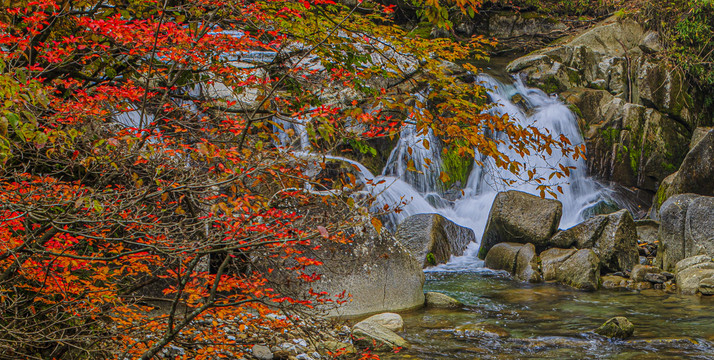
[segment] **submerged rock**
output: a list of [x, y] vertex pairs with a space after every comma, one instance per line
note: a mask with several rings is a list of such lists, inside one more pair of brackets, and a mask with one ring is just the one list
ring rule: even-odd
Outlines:
[[455, 309], [463, 307], [463, 304], [459, 301], [451, 297], [441, 293], [435, 292], [426, 292], [425, 295], [426, 302], [426, 306], [432, 308], [436, 308]]
[[461, 337], [470, 338], [480, 338], [485, 337], [502, 338], [506, 338], [510, 337], [510, 333], [506, 330], [499, 326], [487, 323], [479, 323], [475, 324], [467, 324], [459, 326], [454, 329], [454, 335]]
[[475, 236], [472, 230], [458, 225], [438, 214], [417, 214], [409, 217], [399, 224], [396, 234], [396, 238], [408, 249], [417, 260], [423, 263], [423, 268], [447, 262], [451, 256], [462, 256], [469, 243], [475, 241]]
[[610, 338], [626, 339], [632, 336], [634, 332], [634, 325], [625, 317], [615, 317], [608, 320], [602, 325], [595, 330], [596, 333]]
[[519, 191], [500, 192], [496, 197], [491, 208], [485, 230], [482, 238], [478, 256], [483, 260], [493, 246], [501, 242], [532, 243], [538, 249], [544, 249], [548, 247], [548, 242], [557, 229], [562, 213], [562, 203], [556, 200], [545, 199]]

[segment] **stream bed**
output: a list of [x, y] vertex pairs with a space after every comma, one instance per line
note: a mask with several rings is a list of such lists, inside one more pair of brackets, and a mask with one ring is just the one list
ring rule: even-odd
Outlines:
[[[442, 292], [463, 302], [465, 307], [459, 310], [425, 309], [403, 314], [406, 329], [401, 335], [411, 344], [412, 348], [381, 357], [385, 359], [642, 359], [714, 359], [714, 302], [711, 298], [668, 294], [658, 290], [630, 291], [601, 290], [596, 292], [583, 292], [553, 284], [530, 284], [514, 281], [502, 273], [484, 269], [467, 272], [426, 272], [425, 291]], [[625, 340], [611, 340], [595, 334], [591, 331], [613, 316], [626, 316], [636, 327], [632, 338]]]

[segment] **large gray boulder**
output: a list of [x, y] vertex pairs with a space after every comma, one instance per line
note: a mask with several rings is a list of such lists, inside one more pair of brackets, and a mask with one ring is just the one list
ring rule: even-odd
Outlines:
[[558, 270], [563, 263], [579, 250], [575, 249], [568, 249], [553, 248], [543, 251], [540, 255], [541, 265], [544, 281], [555, 281], [558, 277]]
[[548, 242], [557, 229], [562, 213], [562, 203], [556, 200], [545, 199], [519, 191], [508, 191], [499, 193], [494, 200], [482, 239], [479, 251], [479, 258], [484, 259], [492, 247], [501, 242], [532, 243], [538, 249], [548, 248]]
[[521, 281], [536, 282], [542, 281], [542, 277], [538, 269], [537, 257], [534, 245], [529, 243], [528, 244], [510, 243], [500, 243], [491, 248], [485, 259], [485, 266], [495, 270], [503, 270], [507, 271], [514, 276], [514, 278]]
[[[685, 295], [692, 295], [697, 293], [701, 287], [707, 288], [711, 278], [714, 278], [714, 264], [711, 257], [706, 255], [700, 255], [680, 260], [675, 267], [675, 279], [678, 292]], [[705, 293], [709, 291], [705, 290]]]
[[577, 251], [562, 262], [555, 272], [555, 281], [578, 289], [590, 291], [599, 289], [600, 271], [600, 261], [597, 255], [590, 249], [582, 249]]
[[601, 215], [592, 217], [568, 229], [560, 231], [549, 241], [555, 246], [561, 248], [567, 248], [573, 246], [580, 249], [585, 248], [592, 248], [597, 241], [601, 236], [605, 227], [608, 223], [609, 217]]
[[598, 255], [603, 270], [612, 272], [621, 271], [630, 271], [639, 261], [639, 257], [637, 245], [637, 233], [633, 218], [628, 210], [621, 210], [615, 213], [607, 215], [608, 221], [599, 238], [592, 247], [593, 251]]
[[469, 243], [475, 241], [475, 236], [472, 230], [458, 225], [438, 214], [417, 214], [409, 217], [399, 224], [396, 233], [396, 237], [411, 253], [419, 261], [426, 267], [448, 262], [450, 256], [462, 256]]
[[356, 230], [351, 243], [344, 244], [327, 241], [319, 241], [320, 249], [306, 248], [306, 255], [322, 261], [323, 265], [309, 268], [305, 272], [322, 274], [322, 279], [308, 285], [318, 292], [326, 292], [332, 295], [343, 294], [348, 295], [352, 298], [339, 306], [326, 306], [318, 308], [329, 316], [338, 317], [354, 317], [383, 312], [395, 312], [418, 308], [424, 305], [423, 285], [425, 280], [421, 261], [417, 261], [404, 246], [386, 231], [379, 234], [370, 226]]
[[569, 229], [560, 232], [550, 241], [565, 246], [573, 246], [579, 249], [591, 248], [599, 258], [602, 270], [612, 272], [630, 270], [638, 263], [639, 258], [637, 244], [637, 233], [635, 224], [630, 213], [625, 209], [611, 214], [595, 216]]
[[714, 257], [714, 197], [691, 194], [681, 194], [672, 197], [665, 201], [660, 210], [659, 248], [657, 253], [658, 261], [662, 263], [663, 268], [669, 271], [673, 270], [676, 263], [682, 259], [697, 255], [704, 254]]
[[714, 196], [714, 153], [714, 129], [708, 129], [704, 135], [695, 133], [698, 137], [692, 139], [692, 146], [682, 162], [679, 170], [666, 178], [658, 189], [654, 206], [660, 208], [666, 200], [673, 196], [678, 194], [691, 193], [709, 196]]

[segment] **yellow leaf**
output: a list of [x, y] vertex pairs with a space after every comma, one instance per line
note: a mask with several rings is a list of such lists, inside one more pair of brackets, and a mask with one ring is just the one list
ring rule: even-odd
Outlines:
[[375, 217], [371, 219], [371, 222], [377, 233], [381, 233], [382, 223], [378, 218]]
[[444, 172], [440, 172], [440, 176], [439, 177], [441, 182], [446, 183], [450, 180], [450, 178], [448, 174]]
[[430, 144], [428, 140], [426, 139], [423, 140], [423, 145], [425, 149], [429, 150], [430, 148]]

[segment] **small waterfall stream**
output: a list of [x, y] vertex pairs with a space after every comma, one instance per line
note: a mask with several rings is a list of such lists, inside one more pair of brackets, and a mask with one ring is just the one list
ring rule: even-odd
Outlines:
[[[472, 229], [479, 241], [485, 227], [491, 205], [498, 192], [513, 189], [538, 195], [536, 184], [521, 181], [525, 176], [518, 176], [497, 167], [491, 159], [480, 157], [483, 166], [474, 166], [464, 190], [463, 196], [453, 202], [439, 201], [446, 206], [435, 207], [427, 198], [431, 197], [439, 199], [444, 190], [439, 181], [441, 146], [432, 133], [418, 134], [414, 125], [407, 125], [401, 132], [399, 142], [391, 153], [382, 175], [376, 176], [355, 161], [336, 156], [327, 158], [353, 163], [359, 170], [363, 182], [371, 184], [364, 189], [376, 197], [376, 207], [401, 205], [402, 212], [389, 214], [391, 229], [409, 216], [422, 213], [437, 213], [462, 226]], [[548, 130], [556, 137], [563, 133], [575, 146], [583, 143], [575, 115], [557, 97], [549, 95], [540, 90], [527, 87], [519, 78], [512, 84], [503, 84], [488, 75], [479, 75], [476, 80], [488, 90], [488, 95], [496, 105], [487, 110], [497, 117], [506, 114], [523, 125], [532, 124], [542, 130]], [[504, 143], [498, 149], [514, 159], [524, 162], [540, 176], [550, 175], [549, 169], [559, 163], [576, 168], [562, 184], [563, 192], [557, 197], [563, 204], [563, 216], [560, 224], [561, 228], [567, 228], [583, 220], [583, 211], [603, 199], [605, 189], [587, 175], [585, 162], [581, 159], [576, 161], [554, 153], [544, 159], [537, 156], [521, 158]], [[482, 262], [475, 257], [479, 244], [472, 242], [463, 256], [452, 258], [450, 262], [430, 269], [429, 271], [473, 271], [482, 267]], [[407, 171], [409, 159], [420, 172]], [[514, 180], [515, 184], [507, 187], [501, 179]], [[422, 144], [425, 138], [432, 145], [427, 148]], [[304, 151], [306, 139], [301, 136], [301, 144]], [[431, 166], [424, 167], [427, 158], [431, 160]], [[298, 134], [302, 127], [292, 124]], [[411, 157], [407, 150], [410, 146]]]

